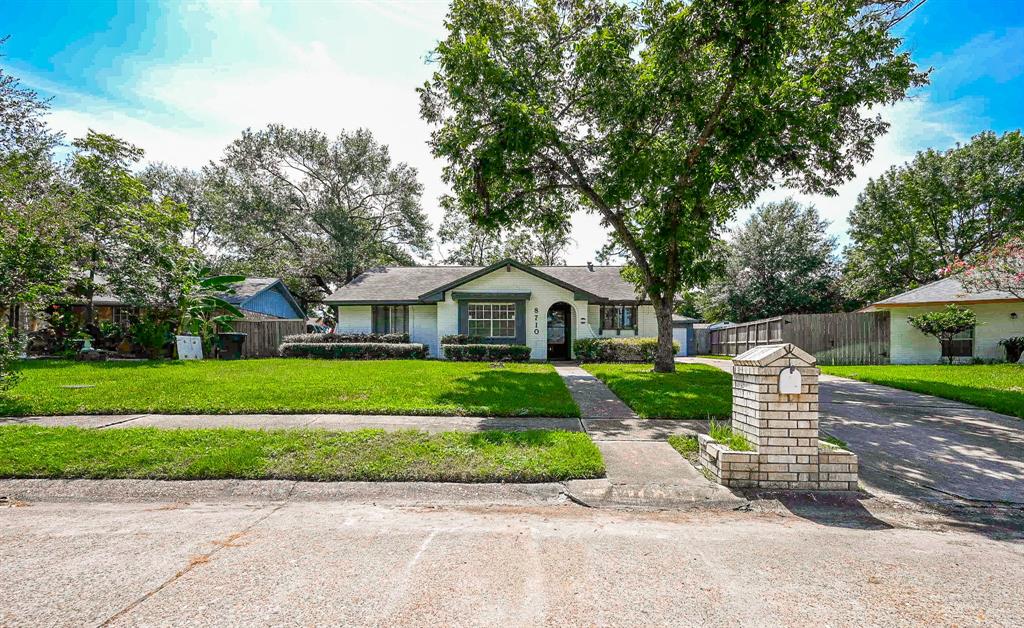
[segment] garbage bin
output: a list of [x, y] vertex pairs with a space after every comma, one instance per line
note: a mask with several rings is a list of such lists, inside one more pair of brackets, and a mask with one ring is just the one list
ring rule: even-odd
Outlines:
[[219, 357], [222, 359], [231, 360], [240, 359], [242, 356], [242, 346], [247, 336], [247, 333], [229, 332], [218, 333], [220, 341], [220, 350]]

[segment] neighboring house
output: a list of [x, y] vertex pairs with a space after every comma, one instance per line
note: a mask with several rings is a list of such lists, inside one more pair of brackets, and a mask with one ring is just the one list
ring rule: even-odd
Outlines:
[[219, 296], [242, 310], [246, 320], [270, 320], [279, 319], [294, 320], [298, 319], [305, 321], [306, 317], [305, 313], [283, 282], [277, 278], [264, 278], [257, 277], [245, 279], [242, 283], [234, 285], [231, 292]]
[[[861, 311], [874, 311], [885, 310], [890, 312], [890, 362], [896, 364], [935, 363], [944, 357], [951, 356], [965, 361], [973, 358], [992, 359], [1005, 359], [1005, 350], [997, 343], [1004, 338], [1024, 335], [1024, 300], [1002, 291], [989, 291], [978, 293], [967, 293], [957, 277], [948, 277], [873, 304]], [[942, 346], [934, 337], [923, 334], [909, 323], [908, 318], [929, 311], [941, 309], [953, 303], [966, 307], [975, 312], [979, 322], [977, 327], [958, 336], [946, 346]]]
[[[305, 314], [296, 300], [281, 280], [277, 278], [258, 278], [248, 278], [234, 286], [232, 292], [219, 295], [223, 299], [236, 306], [244, 313], [244, 320], [275, 320], [282, 319], [291, 320], [298, 319], [305, 320]], [[139, 313], [142, 308], [125, 302], [104, 287], [93, 297], [94, 315], [97, 322], [114, 322], [126, 327]], [[85, 317], [86, 306], [84, 303], [73, 303], [70, 309], [80, 316]]]
[[637, 295], [634, 286], [621, 276], [621, 266], [528, 266], [509, 259], [484, 267], [427, 266], [378, 268], [363, 273], [333, 293], [325, 302], [337, 309], [337, 331], [344, 333], [409, 333], [412, 341], [427, 345], [431, 356], [440, 357], [439, 342], [445, 335], [466, 334], [484, 337], [487, 342], [529, 345], [532, 360], [572, 358], [572, 344], [577, 338], [658, 336], [654, 310], [648, 299]]

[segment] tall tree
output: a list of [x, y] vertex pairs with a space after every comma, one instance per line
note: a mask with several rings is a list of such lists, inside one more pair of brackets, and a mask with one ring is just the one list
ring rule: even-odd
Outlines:
[[170, 302], [192, 251], [180, 243], [180, 235], [187, 227], [188, 216], [182, 206], [169, 199], [154, 201], [148, 188], [130, 170], [144, 156], [141, 149], [115, 137], [90, 130], [86, 136], [72, 142], [77, 152], [72, 156], [68, 169], [76, 189], [74, 201], [82, 219], [76, 226], [78, 249], [79, 290], [86, 301], [86, 323], [94, 323], [94, 296], [104, 285], [126, 302], [144, 304], [153, 303], [166, 304]]
[[71, 208], [67, 201], [66, 189], [53, 162], [53, 151], [61, 139], [61, 135], [51, 130], [45, 120], [49, 104], [31, 90], [23, 87], [17, 78], [7, 73], [0, 66], [0, 306], [8, 309], [12, 323], [18, 305], [36, 305], [63, 290], [71, 269], [68, 247], [71, 236]]
[[148, 164], [139, 175], [139, 179], [153, 193], [155, 202], [162, 202], [167, 199], [182, 206], [188, 213], [188, 221], [181, 236], [182, 243], [203, 253], [206, 257], [211, 259], [216, 257], [220, 243], [218, 233], [222, 219], [222, 213], [227, 201], [223, 197], [224, 190], [206, 172], [183, 168], [178, 168], [162, 162]]
[[989, 131], [978, 135], [967, 144], [945, 151], [928, 150], [917, 154], [912, 162], [892, 169], [867, 184], [849, 218], [851, 243], [846, 250], [847, 263], [844, 272], [844, 291], [851, 297], [863, 303], [876, 301], [938, 279], [943, 269], [956, 260], [971, 262], [972, 258], [993, 248], [1005, 235], [1024, 232], [1024, 138], [1018, 130], [999, 136]]
[[512, 228], [489, 228], [475, 224], [462, 212], [450, 204], [450, 198], [441, 201], [445, 208], [444, 218], [438, 229], [438, 237], [441, 245], [449, 247], [441, 262], [448, 264], [479, 266], [488, 265], [506, 258], [512, 258], [527, 264], [552, 266], [563, 264], [565, 252], [571, 241], [567, 230], [568, 226], [553, 228], [521, 226]]
[[417, 257], [429, 257], [431, 241], [429, 223], [419, 201], [423, 191], [415, 169], [404, 163], [393, 163], [388, 147], [376, 141], [367, 129], [341, 133], [333, 140], [318, 130], [300, 130], [273, 124], [260, 131], [247, 130], [227, 148], [221, 163], [211, 168], [208, 174], [216, 178], [227, 202], [224, 217], [225, 258], [233, 271], [266, 273], [302, 281], [307, 289], [298, 292], [308, 302], [318, 302], [336, 286], [347, 282], [367, 267], [385, 264], [413, 264]]
[[[438, 127], [430, 139], [434, 154], [449, 161], [445, 174], [460, 204], [482, 225], [516, 225], [528, 219], [554, 225], [567, 223], [571, 210], [596, 211], [630, 261], [626, 274], [655, 305], [659, 343], [654, 370], [673, 371], [672, 312], [677, 292], [708, 281], [717, 263], [712, 253], [722, 227], [738, 207], [751, 204], [760, 192], [776, 182], [812, 193], [832, 194], [871, 155], [874, 140], [888, 128], [884, 120], [867, 112], [874, 105], [895, 102], [925, 79], [889, 30], [907, 9], [907, 1], [824, 0], [757, 2], [742, 0], [649, 0], [635, 5], [608, 0], [454, 0], [446, 21], [448, 33], [432, 55], [438, 69], [421, 91], [421, 116]], [[562, 194], [568, 202], [552, 206], [536, 199]]]
[[802, 206], [791, 198], [781, 202], [762, 205], [745, 224], [736, 229], [728, 248], [725, 272], [706, 292], [710, 302], [705, 313], [708, 318], [741, 322], [792, 313], [813, 313], [833, 311], [839, 306], [838, 283], [839, 269], [836, 254], [836, 238], [827, 234], [828, 225], [813, 206]]

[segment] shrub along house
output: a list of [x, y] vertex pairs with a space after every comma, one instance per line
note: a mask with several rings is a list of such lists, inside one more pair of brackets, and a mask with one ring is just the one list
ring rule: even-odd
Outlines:
[[429, 356], [442, 357], [439, 345], [442, 337], [459, 334], [481, 337], [485, 343], [527, 345], [533, 360], [570, 359], [573, 355], [572, 343], [581, 338], [657, 337], [654, 308], [646, 298], [638, 296], [633, 285], [621, 276], [621, 266], [530, 266], [508, 259], [485, 267], [447, 266], [391, 267], [367, 270], [333, 293], [325, 302], [337, 310], [336, 333], [408, 333], [412, 342], [427, 345]]
[[[964, 361], [979, 358], [989, 360], [1005, 360], [1005, 349], [998, 343], [1005, 338], [1024, 336], [1024, 301], [1007, 292], [993, 290], [979, 293], [967, 293], [957, 277], [948, 277], [873, 304], [861, 311], [890, 311], [890, 362], [896, 364], [929, 364], [939, 362], [942, 358], [951, 357]], [[924, 334], [909, 323], [909, 317], [944, 308], [947, 304], [956, 304], [974, 311], [979, 322], [978, 326], [955, 337], [950, 343], [942, 345], [933, 337]]]

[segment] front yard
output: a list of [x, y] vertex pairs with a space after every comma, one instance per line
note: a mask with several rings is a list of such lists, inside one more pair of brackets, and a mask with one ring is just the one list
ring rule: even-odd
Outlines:
[[1013, 416], [1024, 418], [1024, 366], [1012, 364], [994, 364], [989, 365], [912, 365], [856, 366], [820, 366], [824, 373], [936, 396], [963, 402]]
[[676, 372], [668, 374], [654, 373], [650, 364], [602, 364], [584, 364], [583, 368], [601, 380], [642, 418], [698, 419], [727, 418], [731, 417], [731, 375], [711, 366], [696, 364], [676, 364]]
[[576, 417], [580, 411], [552, 366], [545, 364], [509, 364], [495, 368], [488, 364], [409, 360], [377, 361], [342, 361], [295, 359], [266, 359], [241, 361], [80, 363], [67, 361], [39, 361], [25, 363], [22, 380], [7, 396], [0, 396], [0, 416], [86, 414], [164, 413], [179, 414], [321, 413]]
[[429, 434], [417, 431], [386, 432], [378, 429], [336, 433], [322, 430], [278, 430], [274, 431], [223, 429], [169, 430], [142, 428], [95, 430], [68, 427], [0, 426], [0, 478], [53, 478], [197, 480], [224, 479], [275, 479], [329, 481], [537, 482], [602, 477], [605, 468], [599, 451], [585, 433], [547, 431], [458, 433]]

